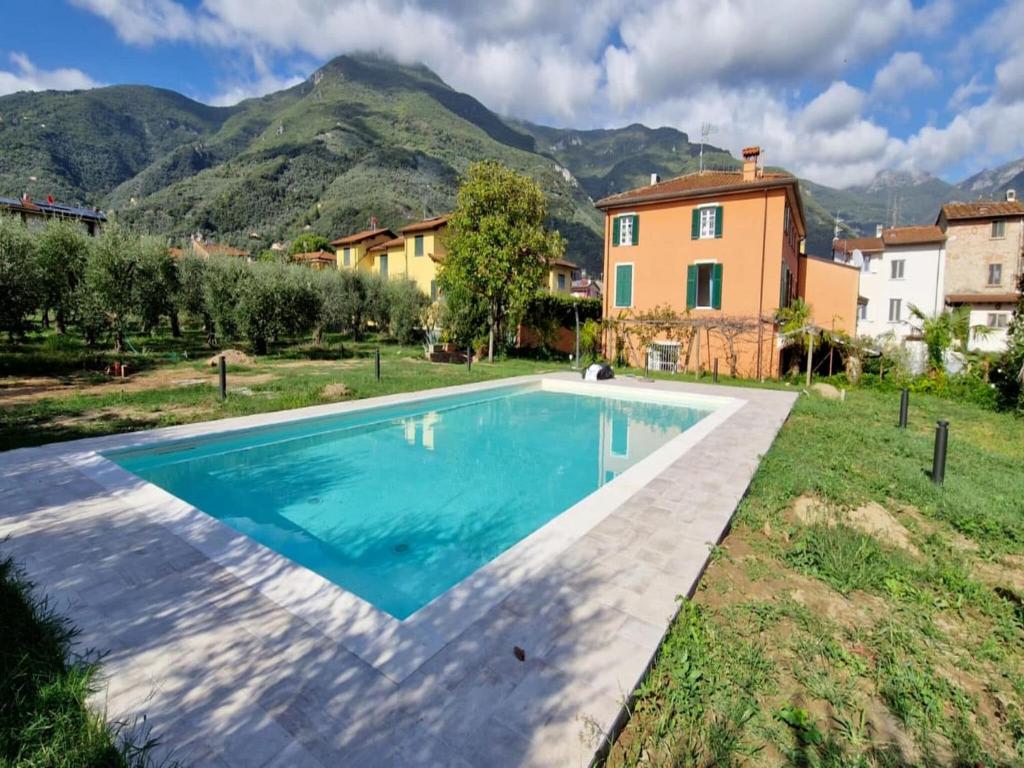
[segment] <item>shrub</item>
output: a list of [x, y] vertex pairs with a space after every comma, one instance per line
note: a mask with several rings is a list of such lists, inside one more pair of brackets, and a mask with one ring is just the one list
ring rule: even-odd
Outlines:
[[419, 330], [423, 327], [423, 315], [431, 303], [430, 298], [418, 288], [415, 282], [407, 279], [397, 279], [389, 281], [388, 288], [390, 311], [390, 332], [400, 343], [409, 344], [417, 342]]
[[25, 331], [28, 325], [27, 318], [38, 307], [41, 296], [38, 287], [38, 271], [35, 253], [35, 245], [26, 228], [15, 218], [0, 214], [0, 330], [5, 331], [11, 339]]
[[[289, 255], [314, 252], [322, 250], [329, 250], [329, 242], [326, 237], [315, 233], [308, 232], [300, 235], [293, 240], [288, 251]], [[262, 253], [260, 259], [264, 261]]]
[[1024, 272], [1018, 278], [1018, 291], [1020, 295], [1007, 335], [1007, 350], [999, 359], [991, 377], [998, 391], [998, 407], [1024, 415]]

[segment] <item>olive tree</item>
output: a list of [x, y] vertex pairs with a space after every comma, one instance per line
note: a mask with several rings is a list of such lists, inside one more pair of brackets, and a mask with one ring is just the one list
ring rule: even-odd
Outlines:
[[36, 242], [40, 299], [44, 307], [54, 312], [56, 332], [65, 333], [68, 325], [75, 316], [79, 287], [84, 275], [90, 252], [90, 239], [80, 226], [72, 222], [53, 218], [47, 224], [38, 237]]
[[38, 271], [33, 240], [22, 223], [13, 217], [0, 214], [0, 328], [12, 339], [26, 330], [28, 317], [39, 306], [40, 294], [38, 288]]
[[140, 254], [140, 239], [122, 227], [110, 225], [97, 237], [85, 271], [84, 288], [88, 295], [87, 301], [94, 305], [91, 311], [97, 318], [101, 313], [106, 319], [106, 324], [113, 335], [115, 351], [120, 352], [124, 349], [128, 326], [136, 303], [136, 282], [139, 276]]
[[[515, 324], [524, 314], [528, 303], [541, 285], [551, 260], [562, 255], [564, 243], [559, 233], [546, 230], [547, 206], [544, 194], [537, 182], [495, 161], [484, 161], [471, 166], [458, 192], [455, 211], [450, 217], [446, 242], [447, 256], [439, 266], [438, 285], [448, 302], [459, 301], [482, 302], [486, 309], [489, 361], [493, 361], [495, 341], [505, 323]], [[454, 308], [457, 317], [461, 310]]]
[[425, 311], [431, 304], [430, 299], [417, 285], [414, 281], [407, 279], [396, 279], [389, 281], [388, 289], [390, 312], [390, 332], [400, 343], [409, 344], [416, 342], [418, 329], [423, 325], [422, 319]]
[[165, 317], [169, 318], [173, 337], [180, 337], [177, 300], [180, 289], [179, 277], [176, 265], [167, 247], [155, 238], [143, 238], [138, 245], [138, 263], [136, 277], [134, 284], [136, 308], [144, 332], [152, 334], [156, 331], [161, 319]]

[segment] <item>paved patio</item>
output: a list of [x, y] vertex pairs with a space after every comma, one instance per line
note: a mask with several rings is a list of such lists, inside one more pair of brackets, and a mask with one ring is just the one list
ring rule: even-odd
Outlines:
[[[399, 673], [366, 661], [361, 649], [265, 596], [269, 593], [203, 553], [205, 528], [181, 536], [161, 521], [160, 509], [139, 505], [131, 494], [117, 494], [69, 462], [69, 457], [106, 439], [54, 445], [0, 454], [0, 537], [12, 537], [0, 549], [22, 561], [29, 575], [82, 630], [81, 646], [106, 650], [106, 685], [97, 702], [113, 719], [134, 720], [142, 715], [174, 757], [189, 765], [245, 767], [424, 766], [586, 766], [621, 717], [624, 702], [646, 670], [677, 607], [676, 596], [693, 592], [714, 543], [720, 540], [760, 460], [788, 414], [797, 395], [779, 391], [619, 379], [617, 385], [742, 399], [737, 411], [555, 557], [525, 575], [511, 591], [489, 600], [483, 614]], [[525, 649], [525, 662], [515, 658], [513, 647]]]

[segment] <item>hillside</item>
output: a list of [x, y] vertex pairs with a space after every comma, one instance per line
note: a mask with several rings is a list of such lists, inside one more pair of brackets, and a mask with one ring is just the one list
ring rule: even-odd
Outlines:
[[[331, 238], [364, 227], [372, 214], [390, 227], [451, 209], [461, 172], [473, 161], [494, 158], [536, 178], [551, 198], [552, 223], [568, 239], [568, 257], [593, 272], [601, 270], [602, 222], [592, 200], [648, 182], [652, 171], [666, 178], [698, 169], [699, 146], [680, 130], [632, 125], [617, 129], [579, 130], [546, 127], [502, 118], [471, 97], [453, 90], [428, 69], [366, 55], [338, 57], [294, 87], [225, 108], [207, 106], [170, 91], [128, 84], [86, 91], [19, 93], [0, 98], [0, 194], [45, 196], [102, 207], [117, 221], [179, 240], [197, 231], [256, 252], [309, 228]], [[878, 223], [891, 222], [893, 204], [898, 200], [900, 224], [932, 222], [942, 202], [988, 194], [1015, 185], [1024, 191], [1024, 162], [974, 176], [956, 187], [932, 176], [885, 172], [868, 185], [839, 190], [803, 180], [809, 253], [828, 253], [837, 210], [846, 233], [870, 233]], [[710, 168], [736, 168], [739, 163], [726, 150], [707, 144], [704, 164]]]
[[986, 169], [964, 180], [956, 185], [964, 200], [981, 198], [998, 199], [1003, 198], [1007, 189], [1015, 189], [1019, 196], [1024, 196], [1024, 157], [992, 169]]

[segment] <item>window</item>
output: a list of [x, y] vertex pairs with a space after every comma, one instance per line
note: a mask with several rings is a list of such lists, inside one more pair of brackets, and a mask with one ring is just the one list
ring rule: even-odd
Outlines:
[[388, 277], [388, 257], [385, 253], [379, 257], [379, 272], [382, 277]]
[[721, 305], [723, 265], [716, 263], [707, 262], [690, 265], [687, 270], [687, 308], [695, 308], [721, 309]]
[[613, 231], [612, 238], [614, 246], [633, 246], [638, 244], [639, 218], [637, 214], [629, 214], [615, 217], [613, 221]]
[[888, 319], [890, 323], [897, 323], [901, 322], [901, 299], [890, 299], [889, 304], [889, 315]]
[[627, 308], [632, 306], [633, 302], [633, 264], [617, 264], [615, 271], [615, 308]]
[[867, 302], [862, 302], [858, 303], [857, 310], [857, 319], [867, 321]]
[[417, 235], [414, 239], [414, 255], [418, 257], [424, 255], [424, 235]]
[[788, 203], [785, 208], [784, 215], [784, 232], [787, 237], [790, 233], [791, 223], [791, 212]]
[[791, 306], [793, 295], [793, 275], [787, 264], [783, 261], [781, 270], [780, 291], [779, 308]]
[[557, 287], [558, 291], [566, 291], [566, 277], [564, 273], [559, 273], [557, 276]]
[[348, 246], [343, 249], [343, 266], [351, 266], [351, 250]]
[[700, 214], [700, 239], [711, 238], [715, 237], [716, 208], [709, 207], [701, 209]]
[[989, 313], [987, 323], [988, 327], [992, 328], [1001, 329], [1007, 328], [1009, 324], [1009, 313], [1001, 312], [996, 313]]
[[988, 264], [988, 285], [993, 286], [1001, 285], [1002, 280], [1002, 264]]
[[891, 279], [904, 279], [904, 270], [905, 260], [901, 259], [891, 261]]
[[865, 274], [870, 273], [871, 257], [864, 254], [861, 267], [861, 272]]
[[620, 457], [628, 457], [629, 453], [629, 417], [623, 413], [613, 413], [611, 419], [611, 444], [610, 449], [612, 455]]
[[991, 238], [1001, 238], [1005, 237], [1005, 220], [994, 220], [991, 224]]

